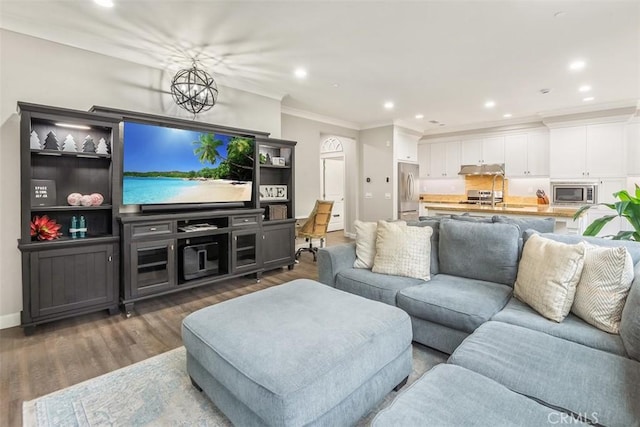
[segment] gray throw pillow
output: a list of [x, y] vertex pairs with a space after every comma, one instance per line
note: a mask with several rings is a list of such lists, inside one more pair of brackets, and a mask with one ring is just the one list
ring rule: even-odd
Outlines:
[[488, 223], [492, 223], [493, 221], [491, 217], [480, 217], [472, 216], [467, 213], [466, 213], [462, 215], [451, 215], [451, 219], [457, 220], [460, 221], [473, 222]]
[[635, 278], [633, 282], [622, 313], [622, 317], [620, 325], [620, 335], [628, 355], [636, 360], [640, 361], [640, 261], [634, 268]]
[[513, 218], [505, 216], [496, 216], [491, 217], [494, 223], [505, 223], [518, 225], [523, 232], [530, 229], [543, 233], [550, 233], [554, 231], [556, 219], [552, 218]]
[[439, 273], [447, 274], [492, 282], [513, 286], [516, 278], [518, 263], [520, 230], [517, 226], [510, 224], [499, 224], [476, 222], [470, 222], [444, 219], [440, 222], [439, 259]]

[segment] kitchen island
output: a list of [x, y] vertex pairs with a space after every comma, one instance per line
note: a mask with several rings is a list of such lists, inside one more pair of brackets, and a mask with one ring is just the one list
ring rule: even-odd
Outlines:
[[546, 205], [528, 205], [506, 204], [500, 203], [495, 206], [475, 204], [452, 203], [440, 202], [421, 202], [420, 207], [420, 216], [427, 216], [460, 215], [467, 213], [472, 216], [483, 217], [491, 217], [495, 215], [502, 215], [516, 218], [534, 216], [548, 218], [555, 218], [556, 223], [554, 232], [568, 234], [581, 234], [584, 227], [584, 221], [582, 217], [574, 221], [573, 216], [580, 207], [561, 207]]

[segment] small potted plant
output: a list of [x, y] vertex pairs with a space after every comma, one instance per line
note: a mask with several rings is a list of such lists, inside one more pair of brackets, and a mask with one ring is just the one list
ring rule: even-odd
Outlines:
[[[614, 240], [631, 240], [640, 242], [640, 188], [636, 183], [635, 188], [635, 197], [632, 196], [625, 190], [614, 193], [614, 197], [620, 200], [614, 203], [600, 203], [597, 205], [606, 206], [617, 213], [599, 218], [593, 221], [582, 234], [586, 236], [596, 236], [608, 222], [617, 217], [625, 218], [633, 227], [634, 231], [619, 231], [616, 235], [610, 236]], [[576, 220], [587, 210], [596, 205], [588, 205], [580, 208], [575, 214], [573, 219]]]

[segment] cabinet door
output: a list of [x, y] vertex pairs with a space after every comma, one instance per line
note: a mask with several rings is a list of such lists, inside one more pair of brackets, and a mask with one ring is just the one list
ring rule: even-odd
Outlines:
[[550, 134], [550, 172], [551, 178], [581, 178], [586, 177], [586, 126], [576, 126], [563, 128], [551, 129]]
[[418, 147], [418, 154], [419, 172], [421, 178], [429, 178], [431, 175], [431, 144], [420, 144]]
[[[613, 203], [619, 200], [613, 197], [613, 194], [619, 191], [626, 189], [626, 179], [622, 178], [612, 179], [605, 179], [598, 180], [597, 199], [597, 203]], [[615, 213], [612, 210], [611, 213]]]
[[626, 126], [626, 136], [627, 158], [628, 159], [627, 170], [628, 175], [640, 175], [640, 123], [631, 123]]
[[467, 165], [471, 165], [480, 164], [483, 162], [482, 143], [483, 145], [482, 139], [473, 139], [471, 140], [466, 140], [461, 142], [460, 164]]
[[154, 294], [171, 288], [176, 285], [176, 273], [175, 268], [176, 264], [175, 241], [171, 239], [142, 242], [135, 242], [131, 244], [131, 274], [130, 283], [132, 296], [135, 297]]
[[617, 123], [609, 124], [593, 125], [587, 126], [586, 140], [587, 142], [587, 167], [586, 171], [588, 177], [620, 177], [626, 175], [626, 163], [624, 155], [624, 125]]
[[263, 262], [263, 269], [277, 268], [287, 265], [293, 265], [295, 261], [295, 223], [280, 224], [274, 225], [269, 225], [265, 223], [263, 226], [263, 242], [262, 246]]
[[528, 176], [527, 147], [528, 143], [526, 134], [519, 135], [510, 135], [505, 138], [505, 172], [507, 177]]
[[500, 164], [505, 163], [505, 155], [504, 151], [505, 143], [505, 138], [501, 136], [500, 137], [484, 138], [482, 144], [482, 159], [483, 163], [488, 164]]
[[533, 132], [528, 135], [527, 154], [528, 176], [536, 176], [549, 177], [549, 134], [545, 132]]
[[117, 304], [117, 286], [115, 280], [117, 276], [116, 268], [117, 264], [114, 259], [114, 245], [97, 245], [62, 249], [38, 251], [30, 253], [30, 304], [31, 314], [34, 318], [71, 312], [100, 305]]
[[253, 270], [261, 266], [260, 249], [260, 244], [262, 237], [258, 238], [258, 230], [254, 229], [249, 230], [233, 231], [232, 234], [232, 249], [231, 253], [232, 271], [235, 273], [245, 270]]
[[449, 178], [454, 178], [458, 177], [458, 173], [460, 169], [461, 162], [460, 161], [461, 145], [459, 141], [446, 143], [446, 163], [445, 176]]
[[431, 178], [443, 178], [446, 176], [447, 166], [447, 143], [433, 143], [430, 148], [431, 154], [430, 162]]

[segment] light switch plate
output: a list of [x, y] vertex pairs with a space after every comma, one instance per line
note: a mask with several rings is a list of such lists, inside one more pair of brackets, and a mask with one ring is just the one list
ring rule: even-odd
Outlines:
[[370, 199], [373, 197], [371, 192], [366, 192], [365, 194], [365, 198]]
[[385, 199], [391, 199], [391, 193], [385, 193]]

